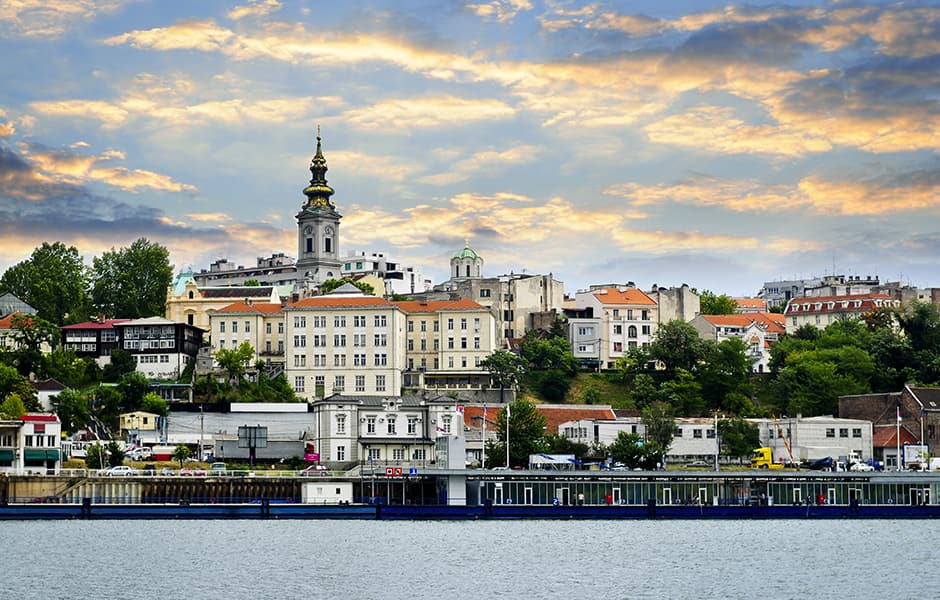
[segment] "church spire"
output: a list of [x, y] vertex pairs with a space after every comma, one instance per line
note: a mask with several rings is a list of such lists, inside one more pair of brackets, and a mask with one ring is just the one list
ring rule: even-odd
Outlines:
[[310, 169], [312, 176], [310, 183], [302, 192], [307, 196], [307, 201], [304, 208], [325, 208], [336, 209], [330, 199], [334, 191], [327, 183], [326, 177], [327, 165], [326, 160], [322, 152], [320, 130], [318, 125], [317, 134], [317, 143], [316, 152], [311, 162]]

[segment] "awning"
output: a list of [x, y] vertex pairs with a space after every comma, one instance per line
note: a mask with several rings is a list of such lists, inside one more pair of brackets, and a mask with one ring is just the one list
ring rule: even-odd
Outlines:
[[34, 449], [26, 449], [24, 452], [24, 461], [36, 461], [43, 462], [48, 460], [51, 461], [59, 461], [59, 452], [56, 450]]
[[12, 462], [15, 457], [15, 450], [8, 450], [0, 450], [0, 462]]

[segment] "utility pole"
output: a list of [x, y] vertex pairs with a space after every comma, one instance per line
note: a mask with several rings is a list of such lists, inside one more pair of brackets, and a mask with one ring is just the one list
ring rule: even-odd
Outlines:
[[199, 448], [197, 458], [198, 461], [203, 462], [203, 448], [204, 426], [204, 418], [203, 407], [201, 404], [200, 409], [200, 433]]

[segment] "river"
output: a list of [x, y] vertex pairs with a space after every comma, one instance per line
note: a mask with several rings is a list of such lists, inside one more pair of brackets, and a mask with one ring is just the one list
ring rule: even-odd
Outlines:
[[108, 598], [112, 599], [251, 600], [262, 599], [567, 598], [588, 599], [693, 598], [770, 599], [889, 598], [893, 600], [936, 597], [940, 583], [940, 521], [799, 521], [522, 521], [480, 522], [270, 521], [167, 521], [58, 521], [0, 522], [0, 598], [15, 600]]

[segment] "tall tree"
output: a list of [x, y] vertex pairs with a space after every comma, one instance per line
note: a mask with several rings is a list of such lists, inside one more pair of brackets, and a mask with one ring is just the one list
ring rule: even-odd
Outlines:
[[27, 377], [19, 373], [17, 369], [7, 365], [0, 364], [0, 401], [11, 395], [16, 395], [24, 406], [28, 412], [38, 412], [41, 408], [36, 391]]
[[669, 372], [679, 369], [684, 369], [688, 371], [694, 371], [699, 363], [704, 357], [706, 350], [705, 344], [695, 328], [690, 324], [680, 320], [673, 320], [660, 325], [648, 350], [650, 357], [661, 362]]
[[493, 384], [499, 387], [500, 391], [500, 402], [503, 403], [503, 393], [506, 388], [513, 389], [517, 384], [521, 376], [523, 365], [522, 359], [517, 354], [502, 350], [498, 350], [493, 353], [482, 360], [480, 366], [484, 370], [490, 374]]
[[35, 249], [29, 258], [9, 268], [0, 279], [0, 292], [8, 291], [35, 308], [39, 317], [60, 326], [66, 324], [80, 322], [87, 318], [89, 304], [88, 289], [88, 271], [76, 247], [66, 247], [62, 242], [44, 243]]
[[169, 261], [169, 253], [166, 247], [142, 237], [128, 247], [117, 250], [112, 249], [93, 259], [91, 297], [94, 309], [108, 317], [135, 318], [163, 315], [165, 311], [167, 288], [172, 282], [173, 268]]
[[51, 402], [53, 410], [60, 419], [62, 430], [67, 433], [73, 433], [79, 429], [87, 425], [89, 421], [89, 404], [87, 398], [79, 392], [70, 389], [66, 389], [51, 398]]
[[759, 427], [737, 416], [733, 417], [720, 419], [718, 423], [718, 431], [721, 454], [734, 457], [748, 457], [752, 451], [760, 445]]
[[718, 295], [708, 290], [704, 290], [700, 295], [700, 313], [706, 315], [722, 315], [733, 314], [737, 312], [737, 302], [732, 298], [724, 294]]
[[[496, 419], [497, 439], [505, 444], [507, 439], [507, 413], [508, 415], [509, 467], [520, 466], [527, 466], [530, 455], [544, 451], [545, 447], [546, 421], [545, 417], [537, 411], [532, 403], [520, 399], [512, 402], [499, 412]], [[498, 464], [505, 461], [505, 453], [502, 458], [492, 457], [496, 461], [489, 464]], [[505, 452], [505, 446], [501, 447]]]
[[615, 440], [607, 447], [612, 460], [631, 469], [640, 468], [650, 470], [655, 468], [661, 459], [662, 449], [654, 443], [647, 442], [638, 434], [619, 431]]
[[249, 342], [243, 341], [238, 347], [230, 349], [226, 348], [219, 349], [215, 354], [214, 357], [219, 366], [227, 372], [230, 380], [237, 386], [241, 384], [242, 378], [245, 373], [250, 362], [254, 355], [254, 350]]
[[42, 364], [43, 354], [49, 347], [54, 348], [58, 345], [59, 337], [59, 329], [55, 324], [36, 316], [17, 314], [12, 317], [11, 322], [15, 347], [12, 351], [15, 364], [22, 375], [27, 376], [38, 372]]
[[675, 430], [675, 414], [671, 406], [665, 402], [657, 401], [644, 408], [641, 414], [641, 422], [645, 425], [647, 441], [656, 445], [663, 456], [667, 453], [673, 442]]

